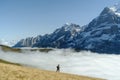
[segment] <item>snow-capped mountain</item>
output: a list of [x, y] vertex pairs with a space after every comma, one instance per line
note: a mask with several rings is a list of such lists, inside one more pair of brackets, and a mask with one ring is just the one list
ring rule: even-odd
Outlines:
[[[90, 50], [95, 52], [104, 53], [114, 53], [119, 54], [120, 52], [120, 14], [119, 16], [120, 12], [119, 11], [120, 7], [113, 6], [113, 7], [108, 8], [110, 7], [108, 7], [104, 8], [104, 9], [97, 18], [93, 19], [84, 30], [81, 34], [78, 35], [80, 38], [75, 41], [76, 42], [76, 47], [74, 48], [76, 48], [84, 50]], [[77, 43], [78, 43], [80, 44], [77, 45]]]
[[72, 48], [80, 50], [88, 50], [100, 53], [111, 53], [120, 54], [120, 4], [109, 7], [105, 7], [98, 17], [97, 17], [91, 21], [88, 25], [80, 27], [79, 25], [73, 24], [66, 24], [60, 28], [55, 30], [53, 33], [42, 36], [36, 41], [35, 38], [30, 38], [24, 39], [18, 42], [15, 46], [16, 47], [20, 47], [24, 45], [26, 48], [26, 46], [37, 47], [45, 47], [68, 48]]
[[115, 13], [115, 14], [120, 16], [120, 3], [118, 3], [113, 6], [109, 8]]
[[62, 48], [66, 48], [70, 47], [75, 46], [73, 42], [74, 39], [80, 31], [82, 28], [78, 25], [70, 23], [72, 24], [69, 24], [68, 23], [64, 25], [60, 28], [55, 30], [53, 33], [44, 35], [45, 36], [40, 36], [34, 37], [36, 38], [31, 37], [24, 39], [20, 40], [14, 47], [51, 47]]

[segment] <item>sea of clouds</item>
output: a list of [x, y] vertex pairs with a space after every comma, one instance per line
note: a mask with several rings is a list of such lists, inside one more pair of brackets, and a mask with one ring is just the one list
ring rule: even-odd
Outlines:
[[74, 50], [68, 49], [54, 49], [54, 50], [47, 53], [48, 52], [40, 52], [38, 51], [34, 52], [26, 51], [28, 52], [18, 53], [6, 52], [0, 51], [0, 59], [6, 60], [11, 62], [18, 63], [28, 66], [31, 66], [37, 68], [48, 70], [56, 71], [56, 66], [60, 63], [61, 71], [62, 72], [75, 74], [88, 76], [102, 78], [109, 80], [120, 80], [120, 55], [116, 55], [112, 54], [110, 55], [106, 54], [102, 54], [94, 53], [88, 51], [76, 52]]

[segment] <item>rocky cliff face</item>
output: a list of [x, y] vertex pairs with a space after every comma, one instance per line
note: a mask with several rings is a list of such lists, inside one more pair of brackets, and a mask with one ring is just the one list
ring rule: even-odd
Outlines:
[[72, 24], [66, 24], [64, 25], [60, 28], [55, 30], [53, 33], [44, 35], [45, 36], [39, 36], [34, 38], [32, 37], [20, 40], [14, 47], [47, 47], [62, 48], [68, 48], [73, 46], [76, 44], [73, 43], [74, 39], [80, 31], [81, 29], [82, 28], [78, 25], [74, 24], [70, 23]]
[[[97, 18], [93, 19], [84, 30], [84, 31], [77, 36], [81, 37], [79, 39], [74, 42], [76, 42], [76, 47], [74, 47], [80, 49], [85, 50], [90, 50], [95, 52], [104, 53], [114, 53], [119, 54], [120, 52], [120, 15], [111, 8], [106, 7]], [[78, 43], [80, 44], [77, 45], [77, 43]]]
[[38, 37], [33, 38], [35, 37], [29, 37], [25, 39], [20, 40], [18, 43], [13, 46], [14, 47], [32, 47], [33, 45], [34, 44], [40, 40], [41, 36], [36, 36]]

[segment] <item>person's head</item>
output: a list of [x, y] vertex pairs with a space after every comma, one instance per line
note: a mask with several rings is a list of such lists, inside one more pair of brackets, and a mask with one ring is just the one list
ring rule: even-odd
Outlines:
[[58, 66], [60, 66], [59, 63]]

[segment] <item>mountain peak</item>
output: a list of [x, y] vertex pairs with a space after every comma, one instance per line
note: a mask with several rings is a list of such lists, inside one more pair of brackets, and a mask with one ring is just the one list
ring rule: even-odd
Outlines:
[[44, 35], [43, 36], [39, 36], [34, 38], [32, 37], [21, 40], [14, 46], [12, 47], [59, 47], [63, 48], [67, 47], [71, 47], [75, 45], [76, 44], [72, 43], [74, 38], [78, 35], [81, 29], [81, 27], [79, 25], [71, 23], [67, 23], [65, 24], [61, 27], [55, 30], [53, 33]]
[[76, 26], [78, 24], [70, 23], [66, 23], [62, 26], [64, 27], [69, 26]]
[[114, 5], [110, 7], [109, 8], [114, 12], [115, 12], [116, 15], [120, 16], [120, 2], [118, 3], [117, 3]]
[[63, 25], [67, 25], [65, 26], [72, 24], [70, 23], [66, 23]]
[[111, 7], [109, 8], [113, 11], [116, 12], [120, 12], [120, 2], [118, 3], [117, 3]]
[[117, 5], [116, 5], [112, 7], [105, 7], [104, 9], [99, 16], [91, 21], [88, 25], [83, 28], [83, 25], [81, 28], [79, 25], [71, 23], [67, 23], [65, 24], [61, 27], [55, 30], [53, 33], [36, 38], [32, 38], [24, 39], [23, 41], [19, 41], [15, 46], [16, 47], [44, 47], [61, 48], [73, 48], [79, 50], [89, 50], [94, 52], [103, 53], [110, 53], [120, 54], [120, 48], [119, 50], [120, 44], [120, 11], [120, 7], [118, 3]]
[[113, 8], [105, 7], [101, 13], [100, 15], [105, 16], [109, 14], [113, 15], [114, 13], [115, 12], [111, 9]]
[[66, 31], [69, 31], [76, 30], [80, 31], [80, 26], [76, 24], [71, 23], [67, 23], [63, 25], [62, 28], [63, 29]]

